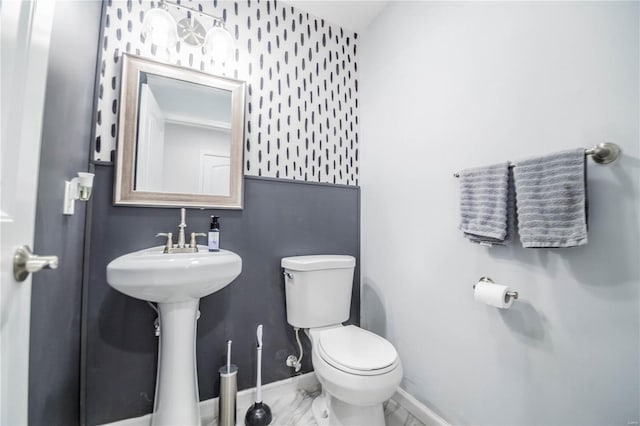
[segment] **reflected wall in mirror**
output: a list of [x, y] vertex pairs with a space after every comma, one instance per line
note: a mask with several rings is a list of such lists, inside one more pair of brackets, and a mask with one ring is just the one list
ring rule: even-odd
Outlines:
[[228, 208], [242, 208], [242, 165], [244, 122], [244, 82], [213, 76], [188, 69], [159, 63], [129, 55], [124, 55], [116, 171], [115, 204], [154, 206], [182, 206]]

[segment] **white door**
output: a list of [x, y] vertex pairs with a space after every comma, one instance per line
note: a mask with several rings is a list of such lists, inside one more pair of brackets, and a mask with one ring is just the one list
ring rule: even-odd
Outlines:
[[209, 153], [205, 151], [201, 151], [200, 193], [222, 196], [230, 196], [230, 157]]
[[[1, 4], [1, 97], [0, 218], [0, 365], [0, 425], [27, 425], [30, 300], [31, 296], [31, 278], [18, 283], [13, 277], [13, 257], [17, 248], [24, 245], [33, 246], [39, 158], [49, 48], [55, 0], [35, 0], [31, 1], [3, 0]], [[62, 197], [63, 187], [62, 181], [60, 187]]]
[[165, 134], [165, 117], [152, 92], [147, 84], [141, 85], [138, 131], [139, 131], [138, 138], [136, 160], [136, 184], [135, 189], [140, 191], [163, 192], [163, 173]]

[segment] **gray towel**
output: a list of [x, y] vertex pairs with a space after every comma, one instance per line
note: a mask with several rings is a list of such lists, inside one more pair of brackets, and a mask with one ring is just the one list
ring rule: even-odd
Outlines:
[[509, 167], [508, 184], [507, 209], [507, 225], [505, 239], [494, 239], [487, 237], [483, 237], [481, 238], [475, 235], [466, 233], [463, 235], [472, 242], [487, 246], [491, 246], [495, 245], [502, 246], [506, 246], [510, 241], [512, 236], [516, 235], [517, 222], [516, 215], [516, 209], [515, 190], [513, 182], [513, 167]]
[[570, 247], [583, 245], [588, 242], [587, 231], [586, 167], [584, 149], [575, 149], [519, 162], [514, 171], [514, 181], [516, 193], [518, 226], [521, 241], [524, 247], [534, 248], [551, 247]]
[[463, 170], [460, 173], [460, 205], [461, 221], [459, 227], [470, 241], [484, 245], [504, 245], [508, 232], [508, 220], [507, 216], [509, 177], [509, 163], [506, 162], [490, 166]]

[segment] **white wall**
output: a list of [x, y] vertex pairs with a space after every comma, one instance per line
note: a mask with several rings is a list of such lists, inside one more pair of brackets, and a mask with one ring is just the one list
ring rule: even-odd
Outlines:
[[[626, 424], [640, 419], [640, 341], [639, 308], [640, 262], [639, 4], [630, 2], [514, 3], [482, 2], [399, 2], [390, 4], [363, 35], [360, 49], [363, 325], [389, 338], [397, 347], [406, 371], [402, 387], [458, 424]], [[610, 168], [589, 162], [590, 238], [589, 245], [571, 249], [484, 248], [467, 242], [458, 230], [458, 181], [451, 175], [462, 168], [596, 144], [605, 140], [619, 143], [625, 156]], [[505, 312], [473, 302], [472, 285], [483, 274], [515, 287], [522, 298]]]

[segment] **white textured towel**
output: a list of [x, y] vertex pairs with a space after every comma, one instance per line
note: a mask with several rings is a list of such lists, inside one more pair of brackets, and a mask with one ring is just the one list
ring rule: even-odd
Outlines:
[[523, 246], [531, 248], [554, 247], [570, 247], [583, 245], [588, 242], [587, 231], [587, 201], [585, 156], [584, 149], [574, 149], [518, 162], [514, 172], [517, 207], [518, 229]]
[[461, 221], [459, 227], [470, 241], [484, 245], [504, 245], [508, 234], [508, 212], [509, 162], [484, 167], [461, 170], [460, 175], [460, 209]]

